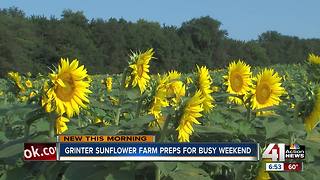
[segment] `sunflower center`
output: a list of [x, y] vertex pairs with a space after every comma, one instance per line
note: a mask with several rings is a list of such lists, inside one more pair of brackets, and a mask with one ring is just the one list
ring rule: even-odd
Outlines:
[[144, 69], [143, 65], [138, 65], [137, 68], [137, 72], [139, 77], [142, 77], [143, 71], [144, 73]]
[[267, 102], [271, 95], [271, 90], [270, 86], [266, 83], [262, 83], [257, 89], [256, 94], [257, 101], [261, 104], [265, 104]]
[[70, 101], [72, 99], [74, 90], [75, 89], [73, 80], [71, 75], [69, 74], [64, 74], [59, 78], [63, 81], [64, 85], [65, 86], [63, 86], [59, 84], [57, 88], [56, 87], [55, 92], [57, 96], [57, 97], [63, 101]]
[[243, 84], [243, 80], [241, 75], [238, 73], [236, 73], [232, 75], [231, 78], [231, 85], [232, 89], [236, 92], [239, 92], [242, 88]]

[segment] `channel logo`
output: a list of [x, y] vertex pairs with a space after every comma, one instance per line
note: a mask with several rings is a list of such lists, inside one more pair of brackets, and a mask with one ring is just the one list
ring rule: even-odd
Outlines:
[[305, 157], [305, 146], [300, 145], [296, 144], [292, 144], [290, 145], [286, 145], [285, 148], [285, 158], [288, 159], [304, 159]]
[[284, 143], [280, 143], [276, 144], [277, 143], [272, 143], [268, 145], [266, 149], [263, 153], [262, 155], [262, 159], [271, 159], [273, 161], [285, 161], [285, 145]]
[[295, 150], [300, 149], [300, 146], [297, 144], [291, 144], [289, 148], [291, 150]]
[[265, 150], [262, 155], [262, 159], [265, 159], [273, 161], [284, 161], [287, 159], [304, 159], [305, 157], [305, 146], [297, 144], [294, 144], [286, 145], [283, 143], [270, 143]]

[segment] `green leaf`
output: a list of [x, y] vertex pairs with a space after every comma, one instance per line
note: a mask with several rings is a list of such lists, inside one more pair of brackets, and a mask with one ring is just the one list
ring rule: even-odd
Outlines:
[[2, 144], [8, 141], [7, 137], [5, 136], [5, 132], [1, 131], [0, 132], [0, 144]]
[[219, 125], [204, 125], [206, 126], [199, 125], [195, 125], [194, 128], [195, 132], [199, 134], [204, 134], [209, 133], [207, 134], [214, 133], [219, 133], [232, 135], [234, 132], [232, 130], [226, 129], [222, 127]]
[[246, 136], [254, 134], [256, 134], [256, 131], [254, 127], [252, 127], [252, 125], [247, 121], [240, 121], [239, 126], [239, 132], [245, 135]]
[[71, 163], [63, 175], [62, 179], [70, 180], [89, 179], [91, 177], [95, 179], [105, 179], [105, 177], [107, 177], [109, 173], [108, 169], [102, 166], [95, 165], [98, 163], [92, 162], [73, 162], [75, 163]]
[[135, 178], [134, 172], [132, 171], [123, 170], [119, 170], [119, 171], [110, 172], [112, 173], [108, 175], [105, 179], [106, 180], [134, 180]]
[[285, 173], [281, 172], [277, 172], [276, 174], [281, 177], [285, 179], [286, 180], [302, 180], [306, 179], [300, 174], [302, 173], [296, 172]]
[[7, 171], [7, 179], [10, 179], [14, 180], [21, 179], [23, 177], [25, 179], [31, 178], [32, 176], [30, 172], [27, 168], [20, 167], [16, 167], [18, 168], [15, 168], [11, 170]]
[[70, 125], [69, 127], [68, 125], [68, 130], [65, 132], [63, 133], [67, 135], [82, 134], [80, 130], [79, 130], [77, 126]]
[[122, 130], [117, 126], [113, 125], [112, 126], [104, 127], [100, 128], [97, 133], [99, 135], [115, 135], [120, 134], [118, 133]]
[[316, 163], [304, 163], [303, 166], [303, 172], [302, 170], [301, 175], [303, 175], [306, 180], [313, 179], [319, 179], [320, 175], [319, 168], [320, 170], [320, 166], [315, 164]]
[[37, 120], [41, 118], [46, 116], [47, 114], [48, 113], [44, 112], [42, 108], [38, 108], [40, 109], [37, 109], [28, 113], [26, 116], [26, 123], [29, 125], [36, 121]]
[[181, 179], [185, 180], [202, 179], [204, 180], [209, 179], [207, 180], [211, 179], [209, 175], [202, 169], [193, 167], [191, 164], [187, 163], [178, 163], [175, 171], [170, 173], [169, 176], [175, 180], [179, 180]]
[[59, 177], [62, 171], [64, 172], [67, 165], [66, 163], [56, 162], [47, 162], [47, 164], [44, 164], [45, 168], [44, 174], [47, 180], [55, 180], [61, 178]]
[[8, 115], [24, 115], [39, 107], [39, 105], [35, 104], [14, 104], [10, 105], [6, 105], [3, 109], [1, 107], [0, 109], [0, 114], [5, 113]]
[[231, 168], [232, 168], [232, 165], [234, 165], [229, 162], [204, 162], [204, 164], [212, 166], [225, 166]]
[[106, 103], [102, 103], [92, 98], [90, 98], [90, 106], [94, 108], [98, 108], [104, 110], [109, 110], [110, 109], [110, 105]]
[[312, 131], [309, 133], [308, 134], [306, 138], [308, 140], [312, 142], [320, 142], [320, 133], [317, 131]]
[[40, 180], [46, 180], [47, 179], [44, 174], [38, 174], [37, 178], [35, 179]]
[[233, 164], [236, 180], [240, 180], [244, 179], [244, 177], [249, 173], [246, 171], [250, 168], [251, 164], [247, 162], [238, 162]]
[[263, 125], [265, 126], [266, 132], [266, 139], [270, 139], [278, 136], [283, 134], [287, 134], [287, 130], [286, 126], [282, 120], [278, 119], [274, 120], [267, 119], [263, 121]]
[[214, 110], [216, 111], [211, 111], [211, 113], [206, 116], [208, 120], [209, 121], [217, 123], [222, 124], [226, 121], [225, 120], [224, 116], [220, 113], [219, 112], [218, 110]]
[[23, 153], [24, 145], [22, 142], [17, 142], [17, 143], [10, 145], [0, 150], [0, 158], [6, 158], [11, 157], [16, 155], [21, 154]]
[[153, 120], [154, 120], [154, 117], [150, 115], [143, 115], [145, 116], [141, 116], [137, 118], [127, 121], [120, 121], [121, 126], [123, 126], [127, 128], [140, 127], [141, 127], [146, 124], [147, 124]]
[[141, 95], [140, 90], [137, 88], [133, 88], [125, 91], [127, 96], [130, 100], [134, 100], [138, 99]]
[[177, 166], [177, 162], [154, 162], [155, 165], [156, 163], [156, 165], [165, 176], [172, 172]]
[[43, 132], [46, 134], [40, 134], [36, 136], [29, 140], [29, 142], [55, 142], [56, 140], [55, 138], [51, 138], [48, 136], [48, 132]]
[[1, 172], [0, 173], [0, 180], [7, 180], [8, 179], [7, 176], [7, 171], [3, 171]]
[[48, 120], [44, 119], [42, 119], [40, 120], [35, 122], [31, 125], [30, 129], [31, 133], [33, 131], [39, 131], [37, 132], [42, 131], [49, 131], [49, 124]]

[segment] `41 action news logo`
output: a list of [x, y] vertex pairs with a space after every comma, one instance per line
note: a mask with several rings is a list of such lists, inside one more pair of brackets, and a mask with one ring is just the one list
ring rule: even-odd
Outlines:
[[263, 153], [262, 155], [262, 159], [270, 159], [273, 161], [284, 161], [287, 159], [304, 159], [305, 157], [305, 147], [304, 145], [294, 144], [286, 145], [283, 143], [272, 143], [268, 145], [266, 149]]

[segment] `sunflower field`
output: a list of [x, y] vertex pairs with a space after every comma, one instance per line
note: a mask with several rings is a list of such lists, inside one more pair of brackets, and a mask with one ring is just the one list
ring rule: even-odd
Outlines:
[[[47, 74], [21, 74], [17, 72], [9, 72], [6, 78], [0, 80], [0, 179], [149, 179], [298, 179], [320, 179], [320, 129], [317, 125], [320, 120], [320, 57], [314, 54], [309, 55], [304, 64], [290, 65], [276, 65], [269, 67], [252, 67], [243, 60], [235, 60], [224, 69], [216, 69], [196, 64], [193, 72], [183, 73], [174, 70], [161, 74], [151, 74], [149, 62], [156, 58], [152, 48], [142, 52], [132, 52], [128, 57], [128, 67], [120, 74], [91, 75], [80, 61], [63, 58], [49, 70]], [[54, 142], [57, 134], [96, 135], [156, 135], [156, 142], [259, 142], [262, 151], [268, 143], [302, 144], [306, 146], [306, 155], [302, 173], [269, 172], [264, 171], [265, 162], [71, 162], [26, 162], [22, 160], [24, 142]]]

